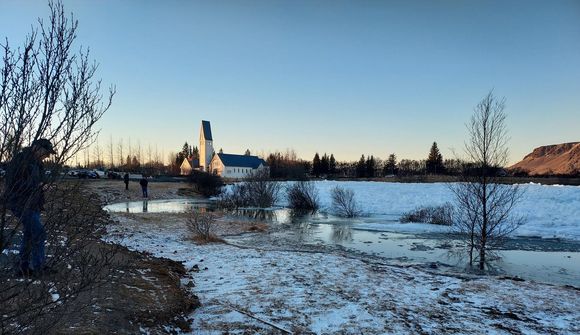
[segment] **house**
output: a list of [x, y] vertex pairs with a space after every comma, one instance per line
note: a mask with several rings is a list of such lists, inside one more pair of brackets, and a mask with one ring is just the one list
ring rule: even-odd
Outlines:
[[199, 169], [200, 164], [199, 163], [199, 159], [195, 159], [192, 157], [188, 157], [190, 158], [185, 158], [180, 166], [180, 174], [183, 175], [188, 175], [192, 172], [191, 171], [195, 169]]
[[251, 173], [268, 168], [266, 162], [262, 159], [256, 156], [219, 153], [212, 158], [210, 165], [210, 169], [211, 173], [218, 175], [224, 178], [230, 178], [234, 179], [247, 177]]

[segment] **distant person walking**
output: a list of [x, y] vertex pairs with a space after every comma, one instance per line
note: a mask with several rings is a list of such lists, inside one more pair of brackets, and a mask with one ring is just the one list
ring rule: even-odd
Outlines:
[[143, 195], [144, 198], [148, 198], [148, 189], [147, 191], [148, 185], [148, 180], [143, 176], [140, 181], [139, 183], [142, 189]]
[[129, 180], [129, 174], [127, 173], [125, 173], [124, 177], [123, 177], [125, 185], [125, 190], [128, 190]]
[[45, 247], [46, 233], [40, 218], [40, 213], [44, 206], [44, 197], [45, 173], [42, 161], [51, 155], [56, 153], [50, 141], [46, 139], [38, 139], [13, 157], [8, 166], [6, 176], [6, 194], [7, 206], [18, 219], [22, 227], [22, 238], [20, 248], [20, 260], [18, 271], [20, 275], [28, 276], [45, 270]]

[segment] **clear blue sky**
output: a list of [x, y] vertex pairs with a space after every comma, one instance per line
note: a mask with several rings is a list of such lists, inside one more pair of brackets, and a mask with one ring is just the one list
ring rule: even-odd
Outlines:
[[[113, 106], [100, 123], [104, 143], [110, 135], [157, 146], [160, 150], [177, 151], [186, 140], [197, 144], [200, 119], [211, 120], [216, 150], [222, 147], [225, 152], [242, 153], [248, 147], [254, 152], [293, 148], [303, 158], [310, 159], [316, 151], [334, 153], [338, 160], [355, 160], [362, 154], [373, 154], [383, 158], [393, 151], [400, 158], [425, 158], [432, 142], [437, 141], [445, 158], [450, 156], [450, 147], [461, 150], [466, 133], [465, 125], [478, 101], [493, 87], [497, 95], [506, 96], [512, 162], [519, 160], [535, 146], [580, 140], [580, 1], [204, 1], [66, 1], [65, 10], [73, 12], [79, 21], [78, 43], [91, 48], [93, 57], [100, 63], [99, 75], [105, 83], [115, 83], [118, 92]], [[47, 17], [47, 1], [0, 0], [0, 36], [7, 36], [13, 45], [21, 42], [37, 17]]]

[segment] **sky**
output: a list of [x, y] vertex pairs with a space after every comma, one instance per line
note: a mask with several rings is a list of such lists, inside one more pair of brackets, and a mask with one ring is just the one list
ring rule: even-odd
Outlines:
[[[215, 150], [242, 154], [247, 148], [256, 153], [293, 148], [301, 158], [311, 159], [316, 152], [334, 154], [338, 161], [355, 160], [363, 154], [385, 158], [392, 152], [399, 158], [425, 159], [434, 140], [445, 158], [453, 158], [453, 151], [460, 153], [467, 135], [465, 126], [478, 102], [493, 88], [495, 96], [506, 97], [507, 124], [510, 136], [510, 162], [515, 163], [537, 146], [580, 140], [580, 1], [426, 1], [168, 1], [64, 0], [65, 9], [79, 20], [77, 46], [88, 46], [99, 65], [98, 75], [105, 85], [114, 84], [117, 90], [113, 105], [100, 122], [100, 143], [103, 147], [111, 139], [157, 147], [160, 152], [179, 151], [184, 142], [198, 144], [201, 120], [211, 120]], [[38, 17], [48, 18], [47, 1], [0, 0], [0, 37], [7, 37], [11, 45], [20, 44]]]

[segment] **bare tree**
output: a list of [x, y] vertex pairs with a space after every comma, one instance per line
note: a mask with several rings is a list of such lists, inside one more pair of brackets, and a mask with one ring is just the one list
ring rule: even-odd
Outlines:
[[[95, 124], [110, 107], [115, 90], [112, 86], [107, 94], [102, 93], [100, 80], [95, 79], [97, 64], [90, 59], [88, 49], [80, 48], [78, 52], [74, 51], [78, 23], [72, 15], [66, 16], [61, 2], [49, 2], [50, 14], [48, 21], [39, 20], [38, 27], [29, 34], [20, 48], [12, 49], [7, 41], [0, 46], [3, 53], [0, 65], [0, 162], [6, 162], [16, 156], [20, 150], [39, 138], [46, 138], [55, 145], [57, 153], [51, 162], [55, 168], [83, 153], [88, 163], [89, 155], [88, 148], [98, 134]], [[0, 333], [24, 332], [29, 333], [47, 333], [54, 321], [69, 306], [68, 302], [96, 283], [103, 273], [99, 274], [101, 264], [111, 259], [102, 257], [87, 247], [98, 240], [104, 222], [98, 205], [95, 213], [95, 202], [73, 185], [58, 182], [53, 178], [46, 181], [42, 188], [47, 190], [46, 213], [44, 222], [47, 238], [49, 263], [59, 269], [59, 273], [48, 280], [15, 279], [10, 258], [4, 255], [13, 255], [21, 223], [14, 215], [7, 215], [7, 195], [14, 194], [16, 187], [0, 183], [0, 316]]]
[[524, 191], [517, 185], [510, 185], [502, 184], [498, 171], [508, 163], [508, 149], [507, 144], [509, 139], [506, 126], [505, 99], [497, 99], [490, 91], [475, 108], [470, 121], [467, 126], [469, 137], [465, 145], [465, 152], [468, 163], [465, 167], [458, 183], [451, 185], [456, 201], [456, 220], [455, 227], [457, 231], [464, 236], [468, 250], [470, 265], [473, 264], [475, 250], [480, 269], [484, 270], [487, 252], [494, 249], [520, 225], [524, 222], [522, 217], [513, 215], [513, 209], [521, 199]]
[[112, 135], [110, 135], [109, 146], [108, 145], [109, 157], [109, 163], [110, 168], [114, 168], [114, 144]]
[[123, 140], [124, 139], [120, 138], [117, 145], [117, 161], [119, 162], [119, 166], [122, 167], [125, 160], [125, 158], [123, 155]]

